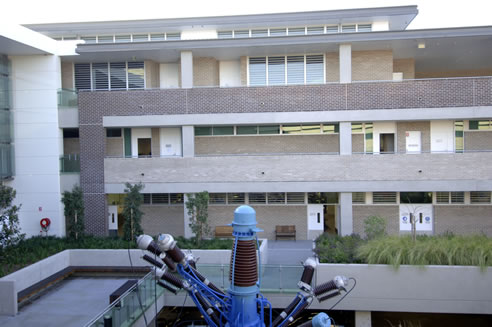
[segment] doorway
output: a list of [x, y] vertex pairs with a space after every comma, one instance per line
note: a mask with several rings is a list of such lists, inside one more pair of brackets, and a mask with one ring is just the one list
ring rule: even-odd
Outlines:
[[138, 157], [151, 157], [152, 153], [151, 152], [151, 138], [138, 138], [138, 144], [137, 142], [138, 150]]
[[379, 134], [380, 136], [380, 150], [379, 152], [383, 154], [386, 153], [394, 153], [395, 151], [395, 137], [394, 133], [382, 133], [384, 134]]
[[326, 233], [336, 235], [338, 234], [337, 221], [336, 216], [337, 218], [337, 206], [335, 205], [325, 205], [323, 206], [324, 214], [324, 233]]

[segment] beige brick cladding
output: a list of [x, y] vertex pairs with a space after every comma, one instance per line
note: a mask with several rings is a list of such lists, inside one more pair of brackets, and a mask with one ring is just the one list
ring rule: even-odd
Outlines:
[[338, 134], [334, 135], [288, 135], [266, 136], [237, 136], [199, 137], [195, 137], [195, 152], [197, 155], [204, 154], [241, 154], [264, 153], [318, 153], [327, 152], [338, 153], [339, 149]]
[[464, 143], [465, 141], [464, 147], [465, 151], [482, 150], [492, 150], [492, 131], [475, 131], [471, 132], [464, 132]]
[[396, 72], [402, 72], [403, 74], [403, 79], [414, 79], [415, 77], [415, 59], [411, 58], [407, 58], [409, 59], [394, 59], [393, 62], [393, 71]]
[[63, 141], [63, 154], [67, 155], [68, 154], [80, 154], [80, 145], [79, 138], [64, 138]]
[[151, 61], [146, 61], [144, 62], [145, 68], [145, 74], [146, 88], [159, 88], [160, 86], [160, 72], [159, 63], [158, 63]]
[[430, 121], [425, 121], [423, 122], [397, 122], [397, 136], [396, 134], [397, 141], [397, 147], [396, 152], [406, 152], [406, 136], [405, 131], [421, 131], [421, 146], [423, 152], [430, 152]]
[[352, 152], [355, 153], [363, 153], [364, 151], [364, 134], [352, 134]]
[[435, 234], [441, 234], [447, 232], [451, 232], [457, 234], [484, 234], [490, 237], [492, 236], [492, 205], [434, 205], [434, 214]]
[[[307, 237], [307, 207], [304, 205], [255, 205], [250, 205], [255, 209], [258, 223], [257, 227], [265, 231], [258, 233], [259, 238], [266, 238], [271, 240], [275, 240], [275, 225], [296, 225], [296, 240], [305, 240]], [[215, 226], [230, 224], [232, 222], [236, 206], [219, 206], [211, 205], [209, 208], [209, 224], [213, 233]]]
[[352, 209], [353, 211], [353, 232], [362, 236], [365, 237], [364, 225], [364, 221], [367, 217], [374, 216], [379, 216], [385, 219], [386, 223], [386, 232], [391, 235], [399, 235], [399, 206], [395, 205], [353, 205]]
[[65, 89], [74, 89], [74, 84], [73, 67], [73, 63], [71, 62], [62, 62], [61, 65], [61, 70], [62, 88]]
[[326, 65], [326, 81], [327, 83], [334, 82], [339, 82], [340, 78], [339, 77], [340, 73], [339, 62], [339, 54], [340, 53], [336, 52], [325, 53]]
[[123, 157], [124, 154], [123, 149], [123, 142], [124, 142], [122, 137], [118, 137], [120, 138], [106, 138], [106, 147], [105, 152], [106, 156], [113, 157]]
[[485, 68], [478, 70], [455, 70], [435, 72], [415, 72], [416, 78], [439, 78], [458, 77], [462, 77], [485, 76], [492, 76], [492, 68]]
[[391, 50], [379, 50], [375, 51], [356, 51], [352, 52], [352, 81], [364, 81], [387, 80], [392, 80], [393, 66], [393, 55]]
[[160, 155], [160, 129], [158, 128], [152, 128], [151, 131], [151, 150], [152, 156], [156, 156], [159, 157]]
[[141, 223], [144, 233], [154, 236], [161, 233], [170, 234], [174, 236], [184, 236], [184, 208], [182, 205], [172, 206], [144, 205], [140, 208], [144, 214], [141, 220]]
[[241, 56], [240, 59], [240, 71], [241, 85], [246, 86], [247, 84], [247, 57], [245, 56]]
[[203, 57], [201, 58], [193, 58], [193, 86], [219, 86], [219, 63], [215, 58]]

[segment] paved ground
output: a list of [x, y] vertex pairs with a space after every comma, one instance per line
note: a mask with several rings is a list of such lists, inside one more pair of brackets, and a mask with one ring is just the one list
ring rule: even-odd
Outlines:
[[313, 248], [313, 242], [304, 240], [300, 241], [290, 241], [286, 240], [282, 241], [272, 241], [268, 240], [268, 252], [269, 252], [267, 264], [271, 264], [294, 265], [301, 265], [301, 263], [309, 257], [313, 255], [312, 246]]
[[94, 317], [106, 308], [109, 304], [109, 295], [129, 279], [115, 277], [107, 278], [95, 277], [93, 278], [81, 277], [67, 279], [63, 281], [47, 293], [43, 295], [32, 303], [23, 307], [15, 317], [0, 316], [0, 326], [10, 326], [14, 327], [27, 326], [45, 327], [52, 326], [83, 326]]

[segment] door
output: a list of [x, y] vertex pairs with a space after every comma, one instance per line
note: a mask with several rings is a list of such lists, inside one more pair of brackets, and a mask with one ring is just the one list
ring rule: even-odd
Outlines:
[[426, 232], [428, 233], [433, 231], [433, 204], [400, 204], [400, 231], [408, 232], [412, 232], [412, 221], [415, 220], [416, 222], [416, 232]]
[[421, 151], [421, 132], [419, 131], [406, 131], [406, 152], [409, 153], [420, 153]]
[[314, 239], [318, 236], [323, 233], [324, 229], [324, 210], [322, 204], [310, 204], [307, 206], [308, 232], [308, 236], [307, 234], [308, 239]]
[[151, 138], [138, 138], [137, 142], [138, 150], [138, 157], [150, 157], [151, 155]]
[[118, 228], [118, 206], [116, 205], [109, 205], [108, 208], [108, 229], [111, 231], [115, 231], [115, 233], [117, 232]]
[[337, 218], [337, 214], [336, 205], [324, 205], [324, 232], [330, 234], [338, 234]]
[[395, 142], [394, 140], [395, 138], [393, 133], [382, 133], [384, 134], [380, 134], [380, 153], [384, 154], [385, 153], [394, 153], [395, 149]]

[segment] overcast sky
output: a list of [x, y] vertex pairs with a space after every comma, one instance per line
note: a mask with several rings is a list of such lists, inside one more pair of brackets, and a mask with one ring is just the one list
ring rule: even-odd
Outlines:
[[453, 0], [347, 0], [343, 1], [325, 0], [309, 0], [299, 1], [277, 0], [247, 0], [243, 1], [225, 0], [159, 0], [60, 0], [4, 0], [2, 4], [2, 18], [18, 24], [60, 22], [66, 22], [163, 18], [196, 17], [267, 13], [342, 9], [410, 5], [418, 5], [419, 14], [409, 27], [410, 29], [469, 26], [492, 25], [492, 0], [467, 0], [463, 1]]

